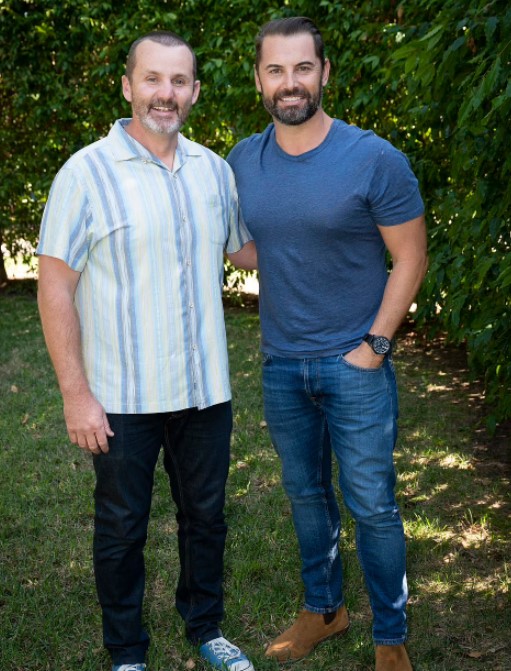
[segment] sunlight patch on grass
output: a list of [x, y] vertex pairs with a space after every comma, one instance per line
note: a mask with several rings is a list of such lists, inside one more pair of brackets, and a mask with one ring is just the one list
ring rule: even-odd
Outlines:
[[451, 391], [452, 387], [445, 385], [434, 384], [431, 384], [427, 385], [426, 389], [428, 393], [437, 392], [446, 392]]
[[455, 452], [446, 452], [440, 449], [435, 455], [430, 452], [426, 454], [419, 454], [414, 458], [409, 459], [409, 464], [415, 464], [423, 467], [438, 464], [441, 468], [451, 469], [474, 470], [474, 467], [470, 459], [466, 455]]
[[452, 583], [438, 579], [434, 580], [423, 581], [421, 584], [420, 590], [422, 597], [434, 595], [448, 595], [452, 590]]
[[466, 456], [455, 453], [451, 453], [441, 458], [438, 459], [438, 463], [444, 468], [455, 468], [465, 470], [474, 470], [473, 464], [471, 462]]
[[[466, 400], [472, 392], [459, 369], [450, 372], [450, 358], [425, 357], [422, 347], [401, 346], [397, 363], [402, 373], [400, 396], [402, 415], [396, 460], [399, 479], [397, 495], [406, 532], [408, 576], [411, 588], [410, 649], [415, 668], [425, 671], [511, 671], [506, 651], [511, 628], [509, 567], [511, 522], [505, 511], [510, 488], [499, 470], [480, 469], [473, 447], [481, 438], [473, 433], [477, 417]], [[4, 664], [8, 669], [96, 671], [112, 668], [101, 646], [101, 620], [95, 592], [91, 554], [94, 476], [91, 461], [67, 441], [59, 391], [43, 343], [34, 299], [3, 300], [0, 324], [0, 464], [0, 507], [4, 512], [0, 529], [0, 550], [6, 562], [0, 573], [0, 626]], [[264, 657], [264, 645], [290, 622], [302, 605], [299, 555], [289, 505], [281, 484], [281, 467], [263, 420], [257, 313], [230, 308], [226, 312], [233, 393], [234, 426], [230, 472], [227, 489], [226, 616], [222, 629], [248, 653], [258, 671], [274, 671], [277, 666]], [[174, 593], [179, 574], [177, 531], [174, 506], [170, 500], [167, 475], [158, 464], [147, 548], [147, 594], [145, 617], [152, 639], [149, 657], [151, 670], [182, 669], [186, 659], [202, 671], [202, 665], [183, 636], [183, 625], [174, 608]], [[340, 546], [345, 570], [346, 600], [352, 616], [352, 632], [341, 642], [325, 643], [298, 666], [305, 671], [364, 670], [374, 666], [371, 638], [371, 614], [355, 547], [355, 525], [339, 498], [342, 521]]]
[[492, 538], [492, 534], [486, 525], [480, 524], [472, 524], [472, 525], [460, 531], [459, 536], [462, 546], [466, 549], [475, 548], [479, 548], [483, 545], [489, 543]]
[[[463, 589], [471, 593], [494, 597], [498, 591], [502, 591], [501, 586], [501, 579], [499, 575], [494, 573], [492, 573], [486, 576], [482, 576], [481, 574], [476, 574], [464, 578], [461, 583]], [[505, 591], [507, 593], [510, 585], [507, 585]]]
[[405, 531], [416, 540], [430, 539], [438, 543], [452, 539], [455, 535], [452, 529], [441, 522], [439, 518], [432, 519], [423, 514], [416, 513], [413, 519], [406, 519], [404, 523]]

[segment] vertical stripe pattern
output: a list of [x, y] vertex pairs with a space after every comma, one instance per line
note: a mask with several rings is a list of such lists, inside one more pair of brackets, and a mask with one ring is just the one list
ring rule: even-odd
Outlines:
[[43, 217], [37, 253], [59, 258], [81, 274], [76, 293], [76, 303], [80, 318], [85, 366], [91, 388], [108, 413], [146, 413], [172, 411], [190, 407], [204, 408], [230, 399], [226, 341], [222, 307], [223, 253], [238, 251], [250, 238], [239, 216], [238, 199], [231, 168], [216, 154], [180, 135], [173, 171], [127, 134], [123, 127], [129, 120], [117, 120], [107, 137], [77, 152], [60, 170], [53, 183]]

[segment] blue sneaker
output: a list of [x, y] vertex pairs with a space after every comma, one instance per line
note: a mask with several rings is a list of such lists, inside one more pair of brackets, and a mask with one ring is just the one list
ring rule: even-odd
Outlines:
[[221, 671], [254, 671], [253, 665], [242, 652], [223, 637], [219, 637], [204, 644], [200, 647], [200, 651], [201, 657], [212, 665], [212, 667]]
[[146, 671], [146, 664], [142, 663], [136, 663], [132, 664], [112, 665], [112, 671]]

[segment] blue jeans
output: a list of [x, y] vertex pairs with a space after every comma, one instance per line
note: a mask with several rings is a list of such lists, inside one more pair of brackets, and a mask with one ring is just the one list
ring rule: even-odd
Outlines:
[[142, 606], [145, 582], [143, 550], [146, 542], [155, 468], [162, 445], [164, 452], [164, 466], [169, 477], [171, 493], [177, 508], [180, 573], [176, 593], [176, 607], [184, 621], [188, 639], [193, 643], [206, 642], [220, 635], [219, 623], [223, 616], [223, 557], [227, 529], [224, 519], [225, 486], [229, 467], [232, 412], [230, 403], [224, 403], [199, 411], [195, 408], [171, 413], [128, 415], [109, 414], [108, 418], [115, 436], [109, 440], [110, 452], [93, 457], [96, 476], [95, 502], [94, 565], [98, 595], [102, 609], [104, 645], [111, 653], [113, 664], [143, 662], [150, 638], [142, 625]]
[[332, 450], [339, 464], [339, 483], [345, 504], [355, 521], [357, 550], [373, 610], [373, 636], [375, 644], [398, 645], [406, 639], [406, 609], [407, 592], [404, 531], [394, 496], [395, 478], [393, 452], [397, 435], [397, 392], [393, 363], [387, 358], [379, 369], [362, 369], [348, 363], [342, 355], [309, 359], [293, 359], [264, 355], [263, 370], [264, 410], [271, 438], [282, 463], [283, 485], [291, 503], [294, 524], [300, 548], [306, 610], [318, 613], [332, 613], [344, 603], [342, 567], [339, 552], [340, 515], [332, 483]]

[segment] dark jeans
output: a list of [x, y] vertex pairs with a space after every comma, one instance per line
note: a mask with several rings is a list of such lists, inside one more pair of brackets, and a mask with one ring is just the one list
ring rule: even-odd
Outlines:
[[155, 468], [161, 446], [164, 450], [164, 465], [169, 477], [171, 492], [177, 508], [180, 572], [176, 594], [176, 607], [185, 623], [187, 638], [193, 643], [206, 642], [220, 635], [219, 624], [223, 616], [223, 556], [227, 529], [224, 519], [225, 486], [228, 472], [232, 411], [229, 401], [200, 411], [194, 408], [179, 412], [142, 415], [109, 414], [108, 418], [115, 436], [109, 440], [110, 452], [94, 457], [96, 476], [95, 502], [94, 565], [98, 595], [102, 609], [104, 644], [111, 654], [114, 664], [143, 662], [149, 642], [148, 635], [142, 626], [142, 606], [145, 582], [143, 550], [146, 542]]

